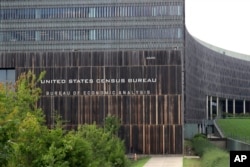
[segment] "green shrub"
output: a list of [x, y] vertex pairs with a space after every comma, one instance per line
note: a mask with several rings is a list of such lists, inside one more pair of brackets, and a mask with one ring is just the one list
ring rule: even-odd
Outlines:
[[204, 167], [228, 167], [229, 165], [229, 154], [225, 151], [218, 148], [212, 144], [205, 138], [201, 135], [196, 135], [192, 140], [192, 144], [193, 148], [196, 153], [196, 154], [200, 156], [202, 161], [201, 162], [201, 166]]
[[196, 139], [199, 138], [206, 139], [206, 136], [203, 134], [197, 134], [192, 138]]
[[227, 113], [223, 112], [222, 114], [222, 118], [233, 119], [239, 119], [240, 118], [245, 119], [249, 119], [250, 117], [250, 113], [244, 113], [246, 114], [242, 113], [234, 113], [236, 114], [231, 113]]
[[194, 150], [197, 155], [202, 156], [206, 150], [216, 147], [210, 143], [207, 139], [201, 136], [197, 136], [193, 138], [192, 141], [192, 145]]
[[113, 135], [109, 132], [105, 132], [103, 128], [97, 127], [98, 126], [94, 124], [92, 125], [87, 125], [79, 127], [78, 132], [81, 136], [87, 140], [90, 145], [92, 149], [93, 155], [93, 160], [91, 166], [92, 167], [101, 167], [99, 166], [106, 167], [123, 167], [127, 166], [127, 164], [128, 160], [125, 154], [125, 148], [124, 144], [118, 137]]

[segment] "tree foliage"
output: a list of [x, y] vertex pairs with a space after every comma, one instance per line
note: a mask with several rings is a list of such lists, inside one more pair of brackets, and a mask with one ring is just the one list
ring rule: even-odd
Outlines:
[[127, 160], [125, 156], [125, 151], [124, 144], [117, 136], [113, 136], [110, 131], [104, 131], [104, 129], [97, 126], [98, 125], [92, 124], [94, 125], [88, 125], [80, 126], [78, 130], [78, 131], [81, 135], [81, 136], [87, 140], [91, 147], [93, 152], [93, 156], [92, 156], [94, 160], [91, 165], [91, 167], [122, 167], [127, 165]]
[[120, 128], [120, 120], [116, 117], [112, 115], [109, 114], [105, 119], [104, 122], [104, 127], [105, 131], [109, 132], [113, 135], [117, 135], [118, 132]]
[[[13, 158], [14, 154], [17, 154], [17, 150], [19, 149], [19, 144], [17, 144], [19, 140], [26, 140], [28, 136], [25, 138], [21, 137], [27, 135], [28, 131], [32, 130], [32, 131], [36, 132], [40, 126], [41, 122], [44, 119], [40, 116], [42, 115], [41, 109], [37, 108], [36, 103], [39, 97], [40, 89], [36, 87], [39, 80], [46, 73], [41, 73], [38, 79], [32, 72], [27, 72], [29, 73], [22, 74], [19, 78], [15, 85], [9, 84], [10, 83], [0, 85], [0, 137], [0, 164], [3, 166], [7, 166], [11, 158]], [[30, 127], [29, 123], [32, 125]]]
[[99, 127], [96, 125], [83, 125], [79, 126], [78, 130], [65, 131], [59, 118], [57, 122], [56, 126], [50, 129], [46, 126], [43, 112], [37, 105], [41, 91], [37, 86], [38, 83], [46, 73], [42, 72], [38, 79], [32, 72], [28, 72], [21, 75], [15, 85], [6, 84], [8, 85], [0, 84], [0, 167], [83, 167], [123, 167], [127, 165], [127, 160], [125, 154], [124, 144], [118, 137], [114, 135], [117, 131], [119, 127], [114, 117], [106, 118], [108, 125], [107, 123], [106, 129]]

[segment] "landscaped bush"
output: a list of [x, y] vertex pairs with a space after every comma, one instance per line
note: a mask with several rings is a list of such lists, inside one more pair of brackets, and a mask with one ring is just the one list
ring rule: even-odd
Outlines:
[[198, 155], [201, 157], [201, 166], [204, 167], [217, 167], [215, 166], [222, 167], [228, 167], [229, 165], [229, 154], [225, 151], [218, 148], [212, 144], [203, 136], [199, 135], [200, 136], [195, 136], [192, 141], [192, 144], [193, 148], [197, 154]]
[[210, 143], [206, 138], [204, 135], [196, 135], [192, 140], [192, 145], [194, 150], [197, 155], [201, 157], [204, 153], [205, 151], [214, 147], [216, 147]]
[[246, 114], [242, 113], [234, 113], [236, 114], [231, 113], [227, 113], [223, 112], [222, 117], [223, 118], [228, 118], [226, 119], [232, 118], [232, 119], [236, 118], [249, 119], [250, 117], [250, 113], [244, 113]]

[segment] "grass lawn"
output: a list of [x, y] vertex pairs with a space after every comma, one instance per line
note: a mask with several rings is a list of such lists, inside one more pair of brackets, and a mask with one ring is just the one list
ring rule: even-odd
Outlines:
[[220, 128], [225, 136], [227, 137], [231, 137], [232, 138], [241, 140], [245, 142], [250, 143], [250, 119], [235, 119], [231, 118], [233, 119], [221, 119], [217, 120], [217, 123]]
[[183, 167], [201, 167], [201, 160], [197, 158], [183, 158]]
[[143, 167], [150, 158], [151, 157], [143, 157], [145, 158], [141, 158], [136, 161], [132, 161], [131, 163], [131, 167]]

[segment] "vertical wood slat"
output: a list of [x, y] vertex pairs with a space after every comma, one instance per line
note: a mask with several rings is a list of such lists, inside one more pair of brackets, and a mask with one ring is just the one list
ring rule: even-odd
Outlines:
[[178, 125], [181, 125], [182, 124], [182, 120], [180, 119], [182, 119], [181, 106], [181, 97], [182, 96], [178, 95]]

